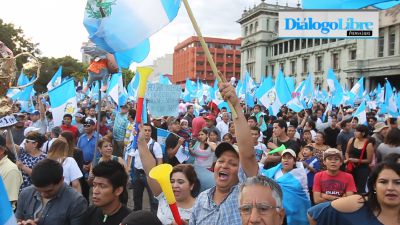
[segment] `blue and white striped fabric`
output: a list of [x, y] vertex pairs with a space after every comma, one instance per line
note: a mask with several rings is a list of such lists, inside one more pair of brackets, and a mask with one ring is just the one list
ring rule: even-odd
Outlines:
[[0, 225], [17, 225], [17, 222], [15, 217], [9, 200], [5, 188], [1, 175], [0, 177], [0, 209]]
[[62, 83], [62, 66], [59, 66], [58, 70], [56, 72], [53, 76], [49, 83], [47, 84], [47, 88], [49, 91], [54, 88], [58, 86]]
[[105, 0], [100, 2], [95, 0], [88, 0], [85, 10], [84, 20], [84, 24], [89, 34], [90, 40], [106, 51], [112, 53], [116, 53], [117, 62], [122, 68], [127, 65], [121, 65], [122, 61], [128, 64], [133, 61], [139, 62], [145, 59], [149, 52], [149, 43], [148, 38], [173, 20], [177, 15], [180, 5], [180, 0], [112, 0]]
[[355, 113], [354, 112], [353, 117], [357, 117], [359, 121], [358, 123], [361, 124], [366, 124], [367, 120], [366, 115], [366, 106], [365, 99], [359, 106]]
[[304, 0], [302, 1], [303, 5], [303, 8], [306, 9], [356, 9], [363, 8], [368, 6], [375, 5], [380, 8], [383, 9], [389, 8], [395, 5], [400, 3], [399, 0], [336, 0], [322, 1], [308, 0]]
[[275, 86], [263, 94], [259, 99], [262, 104], [270, 110], [270, 115], [274, 115], [276, 116], [279, 111], [281, 106], [285, 104], [291, 100], [291, 94], [286, 82], [283, 74], [280, 70], [276, 79]]
[[157, 128], [157, 141], [161, 146], [163, 153], [164, 154], [166, 154], [166, 145], [165, 143], [166, 139], [171, 132], [168, 131], [163, 129]]
[[107, 91], [107, 95], [109, 95], [118, 106], [124, 105], [126, 103], [128, 94], [123, 86], [122, 75], [121, 73], [116, 73], [118, 74], [113, 74], [109, 83]]
[[34, 110], [34, 106], [32, 100], [33, 84], [26, 87], [20, 92], [16, 94], [15, 99], [20, 102], [21, 106], [21, 112], [31, 112]]
[[131, 79], [130, 83], [129, 83], [127, 88], [128, 96], [129, 99], [135, 101], [137, 100], [137, 95], [139, 83], [139, 73], [137, 70], [135, 77]]
[[343, 88], [337, 79], [332, 69], [330, 67], [328, 70], [327, 81], [330, 93], [332, 97], [332, 104], [336, 105], [337, 106], [341, 104], [343, 100], [343, 97], [344, 93]]
[[275, 175], [282, 167], [281, 163], [276, 166], [267, 170], [263, 170], [262, 173], [265, 176], [275, 180], [279, 185], [282, 189], [283, 193], [283, 205], [287, 218], [287, 225], [308, 225], [307, 214], [307, 210], [311, 207], [311, 203], [309, 197], [307, 183], [307, 177], [306, 172], [301, 163], [296, 163], [296, 168], [292, 169], [291, 171], [284, 174], [276, 180]]
[[77, 108], [77, 104], [75, 87], [74, 80], [70, 79], [70, 80], [66, 81], [59, 86], [49, 91], [50, 102], [51, 104], [51, 109], [53, 116], [54, 126], [61, 126], [64, 114], [69, 114], [74, 115]]

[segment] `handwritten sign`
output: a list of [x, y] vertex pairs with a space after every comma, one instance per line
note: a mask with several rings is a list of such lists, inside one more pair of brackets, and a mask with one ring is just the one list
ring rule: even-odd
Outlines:
[[181, 94], [181, 87], [178, 85], [168, 85], [156, 83], [156, 84], [147, 84], [146, 98], [148, 105], [148, 109], [152, 117], [171, 116], [178, 116], [178, 109], [179, 101]]

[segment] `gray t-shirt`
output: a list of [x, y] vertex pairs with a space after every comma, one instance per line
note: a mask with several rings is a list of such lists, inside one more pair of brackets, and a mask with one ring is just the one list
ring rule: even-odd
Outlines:
[[354, 133], [352, 131], [348, 132], [345, 132], [341, 131], [337, 137], [336, 145], [341, 145], [341, 150], [343, 154], [345, 154], [348, 142], [350, 139], [350, 138], [354, 137]]
[[40, 119], [36, 121], [31, 124], [32, 127], [38, 128], [40, 129], [39, 132], [40, 133], [44, 135], [46, 134], [47, 130], [47, 125], [46, 118], [42, 119]]
[[377, 161], [378, 163], [382, 161], [386, 156], [392, 153], [395, 153], [400, 154], [400, 146], [394, 147], [388, 145], [384, 143], [382, 143], [378, 146], [377, 151]]

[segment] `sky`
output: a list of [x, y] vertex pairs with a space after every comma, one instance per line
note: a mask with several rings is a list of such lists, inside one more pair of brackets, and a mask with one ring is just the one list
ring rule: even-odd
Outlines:
[[[88, 40], [88, 34], [83, 25], [83, 13], [87, 0], [0, 0], [0, 18], [6, 23], [12, 23], [17, 27], [21, 27], [24, 31], [25, 36], [32, 39], [33, 42], [40, 44], [39, 48], [42, 52], [42, 56], [53, 57], [61, 57], [69, 55], [80, 61], [81, 57], [80, 47], [83, 42]], [[262, 0], [188, 0], [197, 21], [204, 36], [236, 39], [240, 37], [240, 25], [236, 22], [241, 16], [245, 8], [253, 7], [255, 4], [259, 4]], [[183, 4], [182, 3], [178, 14], [174, 21], [155, 34], [150, 39], [151, 49], [148, 57], [138, 65], [150, 65], [156, 58], [161, 57], [168, 53], [173, 53], [174, 46], [178, 43], [195, 34], [195, 33]], [[292, 0], [288, 0], [290, 5], [294, 5], [298, 1]], [[275, 4], [276, 0], [267, 0], [266, 3]], [[286, 4], [286, 1], [278, 0], [282, 4]]]

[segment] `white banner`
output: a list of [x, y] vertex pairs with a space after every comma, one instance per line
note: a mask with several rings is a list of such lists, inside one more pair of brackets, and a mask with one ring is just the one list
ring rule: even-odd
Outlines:
[[279, 38], [379, 38], [379, 11], [375, 10], [299, 10], [294, 11], [279, 11]]

